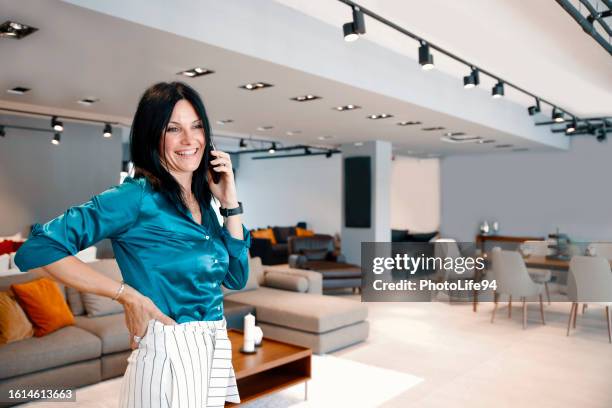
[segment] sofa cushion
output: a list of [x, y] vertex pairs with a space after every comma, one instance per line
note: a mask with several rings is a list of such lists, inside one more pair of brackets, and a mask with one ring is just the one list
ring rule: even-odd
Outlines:
[[[123, 306], [118, 302], [106, 297], [90, 293], [81, 293], [80, 295], [84, 309], [89, 317], [95, 317], [119, 313], [123, 312]], [[87, 264], [98, 272], [118, 282], [121, 282], [122, 276], [119, 266], [115, 259], [104, 259], [93, 261]]]
[[66, 287], [66, 296], [68, 304], [74, 316], [79, 316], [85, 314], [85, 310], [81, 296], [81, 293], [75, 289], [70, 287]]
[[278, 325], [315, 333], [323, 333], [344, 326], [365, 320], [367, 316], [367, 307], [357, 301], [322, 295], [299, 293], [264, 287], [260, 287], [256, 290], [231, 294], [231, 300], [255, 306], [256, 310], [257, 320]]
[[56, 282], [49, 278], [43, 277], [43, 278], [24, 283], [11, 285], [12, 290], [30, 320], [34, 325], [35, 336], [40, 337], [60, 329], [60, 328], [74, 324], [74, 318], [59, 287]]
[[84, 330], [74, 326], [68, 326], [43, 337], [34, 337], [5, 345], [0, 348], [0, 379], [3, 379], [86, 360], [100, 357], [102, 344], [99, 338]]
[[33, 336], [33, 327], [22, 308], [19, 305], [13, 296], [11, 292], [0, 292], [0, 345], [22, 340]]
[[294, 227], [273, 227], [274, 236], [275, 236], [277, 243], [287, 243], [289, 237], [291, 236], [295, 236], [296, 234], [296, 228]]
[[265, 286], [273, 288], [281, 289], [290, 291], [303, 293], [308, 290], [308, 280], [304, 277], [296, 275], [292, 275], [280, 272], [268, 271], [265, 275]]
[[95, 317], [79, 316], [75, 318], [75, 325], [97, 336], [102, 341], [102, 354], [107, 354], [126, 350], [130, 350], [129, 332], [126, 326], [124, 313], [105, 316]]

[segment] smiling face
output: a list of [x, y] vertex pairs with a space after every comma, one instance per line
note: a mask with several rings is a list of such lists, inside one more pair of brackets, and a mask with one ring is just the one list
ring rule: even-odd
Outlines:
[[161, 158], [162, 163], [171, 174], [176, 177], [191, 175], [199, 166], [201, 162], [205, 148], [205, 137], [203, 124], [192, 105], [186, 100], [179, 100], [175, 105], [164, 135], [160, 141], [160, 146]]

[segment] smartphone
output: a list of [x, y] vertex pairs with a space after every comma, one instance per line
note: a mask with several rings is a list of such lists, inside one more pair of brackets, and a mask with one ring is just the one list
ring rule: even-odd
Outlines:
[[215, 144], [211, 143], [211, 148], [209, 151], [208, 159], [209, 161], [209, 168], [213, 182], [214, 184], [218, 184], [220, 180], [221, 174], [215, 171], [214, 167], [211, 163], [216, 157], [210, 153], [214, 150], [216, 150], [214, 145]]

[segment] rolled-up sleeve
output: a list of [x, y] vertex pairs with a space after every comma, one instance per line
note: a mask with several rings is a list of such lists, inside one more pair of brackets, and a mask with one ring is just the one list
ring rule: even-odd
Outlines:
[[123, 184], [111, 188], [95, 196], [89, 201], [80, 205], [71, 207], [63, 214], [44, 224], [35, 224], [28, 239], [19, 249], [15, 256], [15, 262], [19, 269], [24, 272], [32, 269], [48, 265], [69, 255], [73, 255], [105, 238], [112, 238], [126, 231], [137, 220], [144, 189], [144, 185], [133, 179], [127, 177]]
[[238, 239], [232, 236], [225, 226], [221, 228], [221, 236], [229, 255], [229, 263], [228, 272], [223, 281], [223, 285], [229, 289], [236, 290], [242, 289], [247, 283], [249, 272], [248, 251], [251, 244], [251, 238], [250, 233], [243, 224], [242, 227], [244, 240]]

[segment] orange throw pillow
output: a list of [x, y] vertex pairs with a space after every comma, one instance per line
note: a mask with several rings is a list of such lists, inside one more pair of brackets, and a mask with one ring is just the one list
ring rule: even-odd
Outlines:
[[74, 317], [69, 308], [57, 284], [52, 280], [47, 277], [21, 284], [12, 284], [11, 288], [15, 294], [20, 304], [34, 325], [34, 335], [38, 337], [48, 334], [66, 326], [74, 325]]
[[6, 344], [32, 337], [33, 333], [33, 327], [23, 310], [19, 305], [10, 292], [0, 292], [0, 344]]
[[266, 228], [268, 229], [264, 229], [253, 231], [252, 233], [252, 237], [254, 238], [269, 239], [273, 245], [277, 244], [276, 237], [275, 237], [272, 229], [270, 228]]
[[301, 237], [310, 237], [315, 235], [314, 231], [298, 227], [296, 227], [296, 236]]

